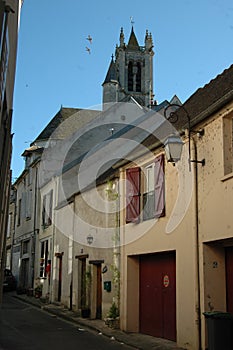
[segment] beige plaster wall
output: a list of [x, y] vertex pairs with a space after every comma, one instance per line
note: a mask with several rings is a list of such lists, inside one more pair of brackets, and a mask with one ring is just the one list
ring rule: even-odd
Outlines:
[[[169, 251], [176, 251], [176, 294], [177, 308], [176, 312], [177, 318], [177, 341], [180, 346], [184, 346], [188, 349], [195, 349], [198, 343], [198, 299], [197, 276], [197, 250], [195, 212], [194, 168], [189, 172], [187, 158], [177, 168], [170, 164], [165, 163], [165, 183], [166, 213], [165, 217], [145, 221], [138, 224], [125, 224], [125, 210], [121, 210], [121, 267], [122, 271], [121, 288], [121, 328], [127, 331], [139, 331], [139, 268], [138, 255], [145, 254]], [[124, 208], [125, 188], [123, 183], [121, 189], [121, 208]], [[183, 157], [187, 157], [187, 146], [185, 146]], [[121, 172], [121, 180], [123, 181], [125, 174], [123, 170]], [[128, 244], [129, 237], [133, 238]], [[138, 162], [143, 166], [143, 163]]]
[[[116, 243], [116, 227], [117, 223], [116, 218], [116, 201], [117, 197], [113, 196], [113, 200], [110, 200], [106, 194], [109, 193], [109, 184], [98, 186], [97, 191], [93, 189], [81, 195], [76, 195], [74, 201], [68, 205], [56, 210], [56, 231], [54, 245], [54, 252], [64, 252], [63, 259], [62, 303], [66, 305], [69, 303], [71, 277], [73, 284], [73, 294], [72, 301], [74, 309], [79, 310], [80, 290], [80, 268], [78, 256], [87, 255], [87, 267], [90, 267], [91, 275], [91, 316], [94, 318], [96, 307], [96, 267], [88, 262], [91, 261], [103, 261], [101, 268], [107, 266], [107, 272], [102, 274], [102, 316], [105, 318], [113, 300], [117, 299], [117, 288], [114, 279], [114, 274], [119, 266], [119, 250]], [[108, 292], [104, 290], [104, 281], [112, 281], [112, 291]], [[55, 258], [55, 280], [59, 279], [58, 278], [58, 259]], [[90, 234], [93, 238], [93, 243], [88, 245], [87, 238]], [[57, 293], [56, 280], [55, 283], [55, 294]]]
[[[198, 184], [199, 218], [200, 264], [201, 313], [208, 311], [226, 311], [225, 249], [226, 245], [232, 245], [233, 231], [233, 174], [231, 171], [233, 162], [232, 151], [232, 135], [230, 119], [232, 119], [233, 104], [231, 103], [215, 114], [203, 125], [204, 131], [204, 135], [198, 144], [198, 149], [204, 156], [206, 160], [206, 165], [202, 169], [198, 168]], [[203, 349], [207, 346], [208, 342], [207, 336], [206, 321], [202, 314], [202, 345]]]

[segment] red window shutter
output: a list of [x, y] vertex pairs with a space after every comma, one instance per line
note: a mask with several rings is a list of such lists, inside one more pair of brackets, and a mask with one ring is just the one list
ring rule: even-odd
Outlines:
[[132, 222], [139, 222], [140, 217], [140, 170], [139, 166], [134, 168], [128, 169], [126, 171], [126, 181], [127, 179], [126, 186], [126, 221], [127, 223]]
[[165, 186], [164, 167], [164, 155], [161, 155], [156, 158], [155, 159], [155, 215], [156, 217], [160, 217], [165, 215]]

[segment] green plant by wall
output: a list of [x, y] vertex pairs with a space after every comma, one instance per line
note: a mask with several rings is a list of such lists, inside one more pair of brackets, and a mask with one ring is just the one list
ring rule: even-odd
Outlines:
[[107, 183], [107, 187], [106, 191], [105, 189], [108, 200], [113, 201], [114, 201], [118, 198], [118, 194], [114, 188], [113, 189], [114, 182], [112, 181], [108, 181]]
[[119, 317], [119, 310], [115, 302], [113, 302], [110, 308], [107, 316], [110, 318], [115, 319], [118, 317]]

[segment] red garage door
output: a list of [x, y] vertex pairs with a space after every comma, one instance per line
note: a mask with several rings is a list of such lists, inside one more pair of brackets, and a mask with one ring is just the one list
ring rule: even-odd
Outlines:
[[176, 267], [175, 252], [166, 252], [157, 254], [141, 256], [140, 259], [140, 332], [146, 334], [171, 340], [176, 341]]
[[227, 307], [227, 311], [233, 314], [233, 247], [228, 247], [230, 248], [226, 248], [225, 252], [226, 262], [226, 287]]

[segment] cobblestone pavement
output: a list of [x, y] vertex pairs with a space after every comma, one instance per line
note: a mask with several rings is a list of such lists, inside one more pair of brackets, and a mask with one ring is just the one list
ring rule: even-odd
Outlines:
[[59, 317], [71, 322], [75, 323], [80, 326], [80, 329], [90, 329], [109, 337], [115, 340], [128, 345], [135, 349], [146, 350], [185, 350], [185, 349], [177, 347], [176, 343], [170, 341], [162, 338], [157, 338], [139, 333], [130, 333], [122, 331], [118, 329], [113, 329], [107, 326], [103, 320], [90, 319], [86, 319], [81, 317], [76, 313], [68, 309], [61, 305], [53, 304], [47, 304], [39, 299], [32, 296], [28, 296], [24, 294], [20, 294], [12, 293], [12, 296], [24, 302], [31, 304], [44, 310], [50, 313], [56, 317]]

